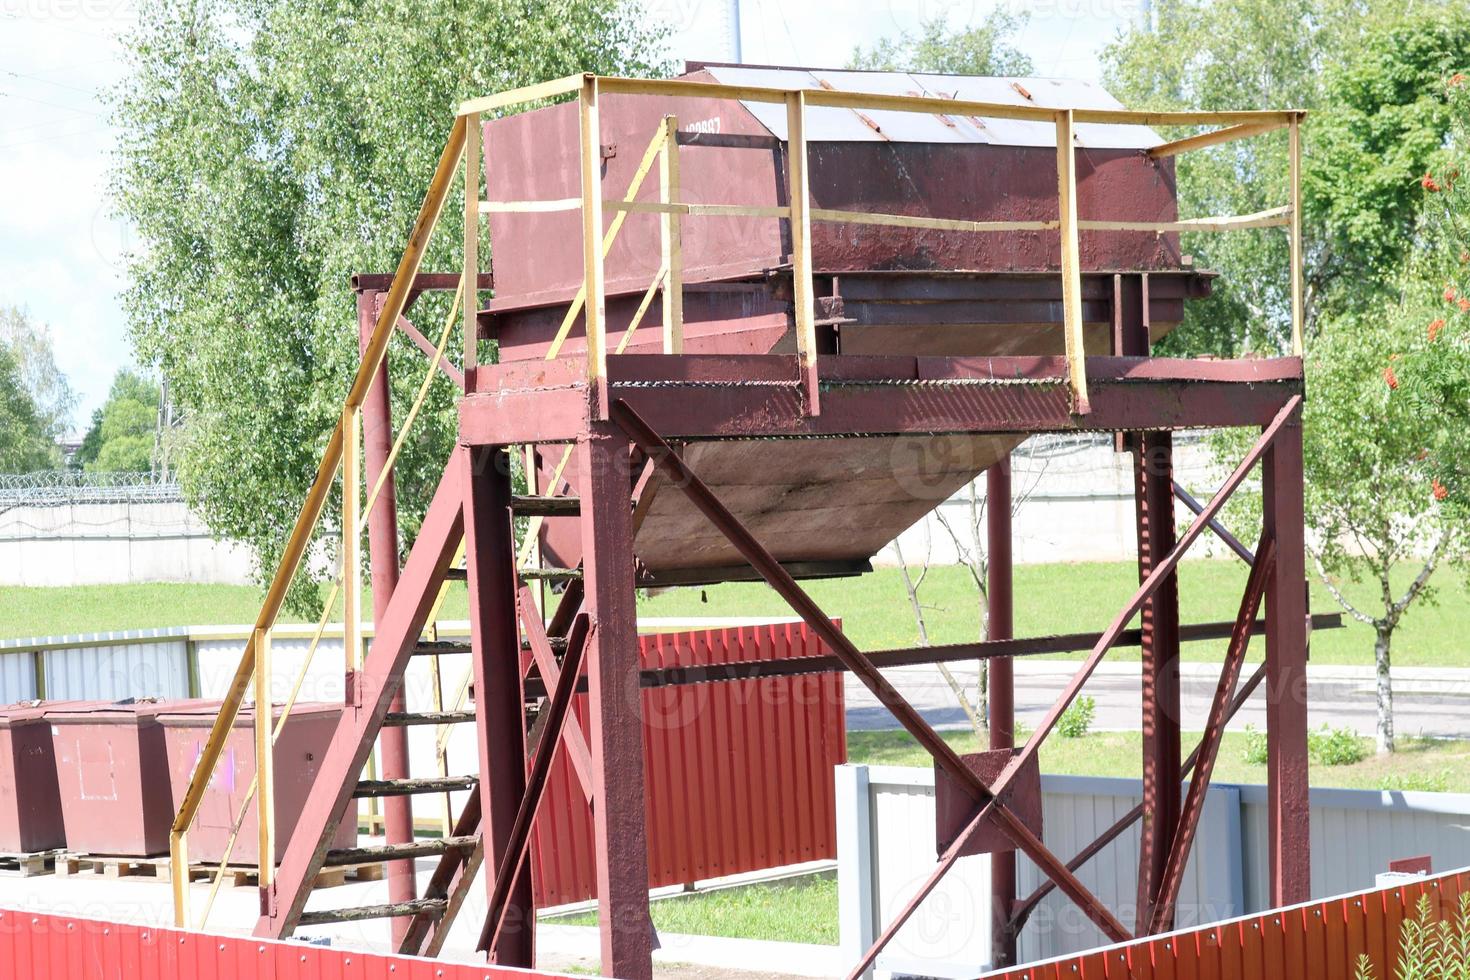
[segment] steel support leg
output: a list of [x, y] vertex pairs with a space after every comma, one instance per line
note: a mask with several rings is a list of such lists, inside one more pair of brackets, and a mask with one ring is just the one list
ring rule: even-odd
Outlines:
[[[375, 625], [382, 623], [389, 603], [397, 587], [400, 572], [395, 485], [391, 472], [367, 517], [369, 529], [369, 551]], [[386, 353], [362, 408], [364, 471], [368, 488], [374, 486], [387, 464], [393, 438], [388, 363]], [[382, 729], [379, 742], [382, 776], [389, 779], [409, 777], [408, 732], [399, 726]], [[388, 844], [412, 842], [414, 834], [411, 798], [406, 795], [384, 799], [385, 834]], [[387, 869], [389, 899], [394, 903], [410, 901], [417, 897], [414, 864], [411, 860], [389, 862]], [[360, 352], [366, 349], [377, 321], [379, 291], [359, 291], [358, 306]], [[405, 918], [392, 919], [392, 938], [395, 946], [402, 942], [410, 924]], [[402, 688], [394, 694], [390, 710], [398, 713], [406, 709]]]
[[631, 481], [628, 438], [609, 423], [592, 423], [590, 430], [577, 444], [577, 472], [581, 474], [582, 544], [585, 589], [584, 608], [592, 621], [587, 653], [590, 712], [589, 739], [595, 786], [594, 834], [601, 937], [601, 967], [603, 974], [631, 980], [647, 980], [652, 974], [653, 933], [648, 914], [648, 871], [641, 700], [637, 678], [639, 669], [632, 542]]
[[[1147, 934], [1177, 829], [1181, 804], [1181, 767], [1178, 574], [1170, 573], [1144, 605], [1141, 615], [1142, 637], [1142, 771], [1144, 812], [1140, 848], [1136, 933]], [[1135, 496], [1137, 507], [1139, 569], [1140, 581], [1145, 580], [1158, 561], [1174, 549], [1176, 539], [1173, 510], [1172, 437], [1168, 432], [1141, 432], [1135, 458]]]
[[[988, 550], [988, 640], [1013, 638], [1012, 521], [1011, 460], [1007, 457], [988, 468], [986, 494]], [[1009, 965], [1015, 963], [1016, 937], [1009, 929], [1016, 892], [1016, 856], [1013, 850], [990, 854], [992, 967]], [[990, 660], [988, 666], [989, 736], [991, 750], [1014, 748], [1014, 682], [1013, 657], [998, 657]]]
[[1283, 427], [1263, 461], [1263, 510], [1265, 533], [1276, 542], [1275, 571], [1266, 595], [1266, 634], [1270, 903], [1276, 907], [1303, 902], [1311, 898], [1309, 837], [1306, 672], [1308, 650], [1305, 560], [1301, 416], [1299, 408]]
[[[506, 453], [494, 446], [461, 450], [466, 470], [465, 548], [468, 570], [472, 656], [476, 701], [476, 728], [486, 865], [491, 869], [499, 868], [510, 845], [510, 836], [526, 786], [524, 701], [522, 696], [511, 505], [510, 461]], [[529, 968], [534, 964], [534, 911], [529, 875], [521, 875], [508, 895], [504, 925], [488, 953], [491, 963]], [[495, 892], [495, 874], [486, 874], [487, 898]]]

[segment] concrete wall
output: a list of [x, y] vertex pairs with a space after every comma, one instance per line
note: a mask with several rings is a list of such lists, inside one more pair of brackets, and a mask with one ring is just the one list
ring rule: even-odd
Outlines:
[[[1034, 436], [1013, 453], [1013, 494], [1018, 504], [1013, 517], [1014, 560], [1020, 564], [1129, 560], [1137, 558], [1132, 456], [1115, 452], [1110, 437], [1086, 436]], [[962, 559], [953, 537], [933, 511], [898, 537], [904, 560], [910, 565], [958, 563]], [[1177, 432], [1175, 440], [1175, 478], [1201, 499], [1207, 499], [1222, 476], [1200, 436]], [[974, 549], [969, 491], [963, 490], [938, 508], [965, 548]], [[1206, 534], [1191, 551], [1192, 557], [1217, 556], [1227, 553], [1213, 536]], [[897, 565], [897, 554], [891, 545], [874, 558], [874, 565]], [[1194, 515], [1181, 505], [1176, 505], [1176, 518], [1186, 521]], [[977, 495], [983, 508], [985, 480], [977, 480]], [[984, 551], [984, 512], [980, 516], [980, 549]]]
[[216, 540], [181, 499], [130, 499], [119, 493], [112, 499], [25, 502], [12, 500], [0, 507], [0, 586], [58, 586], [144, 582], [177, 582], [247, 584], [251, 579], [251, 556], [244, 547]]

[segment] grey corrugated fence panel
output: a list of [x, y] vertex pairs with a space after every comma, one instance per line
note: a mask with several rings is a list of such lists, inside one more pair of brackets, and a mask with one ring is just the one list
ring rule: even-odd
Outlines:
[[37, 695], [34, 654], [18, 654], [7, 656], [0, 656], [0, 704], [11, 704], [16, 702], [34, 699]]
[[[1373, 887], [1376, 874], [1386, 870], [1390, 860], [1429, 854], [1436, 869], [1460, 867], [1470, 862], [1470, 794], [1313, 788], [1311, 792], [1312, 897], [1322, 898]], [[1267, 909], [1267, 798], [1265, 786], [1241, 786], [1243, 835], [1248, 843], [1246, 856], [1247, 912]]]
[[116, 700], [131, 697], [183, 698], [189, 696], [189, 672], [186, 640], [179, 639], [166, 642], [142, 643], [125, 642], [48, 650], [43, 652], [46, 692], [48, 700]]

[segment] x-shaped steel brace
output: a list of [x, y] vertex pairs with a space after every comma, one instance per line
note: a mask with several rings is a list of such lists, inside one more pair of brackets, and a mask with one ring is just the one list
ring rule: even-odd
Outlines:
[[1182, 558], [1271, 445], [1280, 429], [1297, 413], [1302, 397], [1294, 395], [1281, 409], [1246, 456], [1168, 554], [1154, 568], [1113, 621], [1020, 753], [1014, 756], [994, 782], [988, 787], [830, 620], [765, 547], [759, 543], [673, 450], [626, 402], [618, 401], [611, 406], [611, 417], [726, 538], [747, 561], [889, 710], [976, 803], [976, 811], [915, 895], [864, 956], [849, 976], [860, 976], [954, 864], [983, 820], [992, 819], [1089, 917], [1112, 941], [1123, 941], [1129, 935], [1116, 918], [1034, 834], [1001, 802], [1022, 767], [1029, 762], [1133, 616]]

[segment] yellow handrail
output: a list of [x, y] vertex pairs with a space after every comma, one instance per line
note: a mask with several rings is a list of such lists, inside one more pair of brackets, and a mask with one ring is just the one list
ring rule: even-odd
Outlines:
[[[187, 835], [242, 704], [245, 690], [255, 672], [258, 642], [272, 629], [322, 514], [343, 454], [345, 432], [340, 419], [330, 436], [308, 496], [296, 520], [266, 594], [252, 633], [191, 777], [190, 783], [170, 830], [170, 863], [176, 925], [187, 925]], [[381, 365], [397, 319], [401, 315], [467, 143], [467, 122], [457, 117], [405, 248], [344, 405], [353, 409], [361, 406]]]

